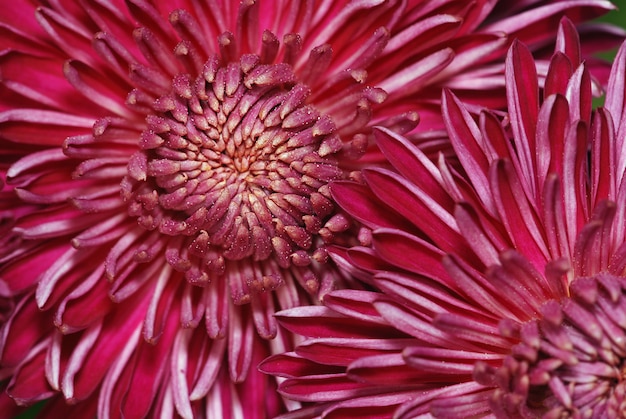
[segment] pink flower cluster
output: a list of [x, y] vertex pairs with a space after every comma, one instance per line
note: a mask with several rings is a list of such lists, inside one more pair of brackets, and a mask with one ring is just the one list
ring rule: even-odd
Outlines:
[[[39, 417], [158, 418], [201, 418], [626, 417], [626, 46], [624, 30], [594, 20], [616, 7], [609, 0], [500, 1], [410, 0], [0, 0], [0, 417], [12, 418], [34, 405]], [[621, 46], [612, 66], [597, 54]]]

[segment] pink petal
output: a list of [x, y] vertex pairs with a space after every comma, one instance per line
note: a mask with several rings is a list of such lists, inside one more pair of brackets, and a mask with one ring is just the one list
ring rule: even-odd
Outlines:
[[557, 93], [564, 95], [570, 78], [573, 72], [572, 63], [563, 53], [557, 52], [551, 57], [550, 64], [544, 85], [544, 100], [548, 99], [550, 95]]
[[549, 257], [542, 234], [542, 228], [533, 203], [526, 199], [521, 183], [509, 162], [502, 160], [496, 162], [490, 174], [491, 187], [495, 204], [504, 226], [508, 232], [514, 232], [511, 237], [516, 249], [522, 250], [527, 257], [538, 269], [542, 269]]
[[50, 8], [42, 7], [36, 10], [36, 17], [39, 23], [56, 45], [69, 56], [73, 57], [83, 62], [92, 64], [96, 60], [85, 51], [91, 51], [91, 33], [75, 19], [70, 18], [69, 15], [62, 14]]
[[31, 144], [60, 147], [67, 137], [81, 133], [85, 133], [90, 132], [95, 119], [77, 116], [59, 112], [33, 109], [12, 109], [7, 111], [0, 113], [0, 134], [9, 140], [17, 143], [26, 144]]
[[324, 307], [310, 306], [303, 306], [276, 313], [276, 317], [280, 324], [292, 332], [308, 337], [359, 337], [388, 336], [390, 332], [393, 334], [393, 330], [387, 326], [383, 326], [364, 321], [354, 319], [339, 315]]
[[373, 238], [373, 246], [379, 256], [392, 265], [440, 281], [449, 286], [453, 286], [452, 282], [442, 266], [441, 262], [444, 252], [427, 242], [411, 234], [405, 233], [401, 231], [388, 229], [380, 229], [374, 231]]
[[292, 352], [287, 352], [272, 356], [266, 359], [259, 364], [259, 370], [264, 373], [286, 378], [301, 377], [309, 376], [317, 374], [327, 374], [331, 375], [340, 373], [345, 370], [343, 368], [331, 366], [321, 365], [300, 356]]
[[309, 360], [323, 365], [347, 367], [351, 363], [363, 358], [389, 352], [392, 353], [399, 353], [408, 345], [413, 341], [410, 339], [361, 339], [339, 338], [324, 338], [322, 339], [311, 339], [304, 342], [296, 348], [296, 353], [301, 356]]
[[507, 95], [509, 110], [515, 145], [520, 162], [520, 176], [524, 181], [524, 186], [532, 196], [536, 196], [535, 186], [532, 181], [535, 173], [535, 157], [532, 151], [536, 148], [535, 136], [539, 107], [539, 93], [537, 75], [533, 58], [527, 47], [516, 40], [509, 51], [506, 61], [506, 80], [508, 84]]
[[412, 400], [424, 391], [409, 390], [405, 391], [389, 388], [389, 394], [377, 394], [370, 396], [363, 396], [336, 403], [324, 410], [324, 419], [335, 419], [365, 417], [372, 419], [383, 419], [391, 417], [395, 414], [396, 409], [403, 404]]
[[[146, 414], [152, 406], [162, 383], [158, 378], [166, 374], [168, 357], [171, 356], [171, 348], [175, 333], [179, 325], [175, 322], [169, 322], [160, 339], [162, 344], [157, 345], [147, 342], [140, 337], [134, 352], [130, 365], [126, 364], [122, 372], [126, 376], [112, 381], [118, 386], [116, 398], [111, 401], [111, 407], [121, 406], [124, 417], [138, 417]], [[127, 388], [120, 387], [125, 384], [128, 378], [129, 384]]]
[[490, 213], [494, 213], [494, 205], [491, 196], [487, 175], [490, 162], [488, 152], [485, 148], [484, 143], [480, 130], [468, 112], [457, 98], [448, 90], [444, 90], [442, 96], [442, 113], [451, 142], [458, 158], [472, 183], [473, 188], [485, 207]]
[[436, 382], [440, 380], [445, 383], [450, 380], [450, 376], [431, 374], [422, 370], [413, 368], [405, 363], [401, 353], [390, 354], [376, 355], [360, 358], [352, 363], [348, 368], [347, 375], [352, 379], [358, 382], [384, 386], [390, 390], [394, 387], [398, 387], [410, 385], [418, 385], [421, 383]]
[[91, 110], [86, 104], [77, 99], [71, 86], [64, 77], [61, 70], [62, 61], [23, 54], [14, 50], [0, 55], [0, 60], [2, 64], [2, 85], [21, 96], [20, 103], [14, 103], [14, 107], [45, 106], [57, 111], [63, 111], [69, 114], [82, 115]]
[[304, 379], [294, 378], [287, 379], [279, 385], [279, 393], [298, 401], [309, 402], [320, 402], [357, 397], [368, 393], [369, 389], [369, 385], [355, 382], [347, 378], [345, 374], [330, 375], [309, 376]]
[[245, 380], [251, 365], [253, 351], [255, 346], [253, 342], [260, 337], [255, 336], [253, 324], [250, 314], [236, 307], [231, 303], [229, 317], [228, 353], [229, 369], [231, 379], [235, 382], [240, 382]]
[[382, 88], [386, 92], [390, 94], [395, 94], [399, 93], [406, 95], [418, 91], [448, 65], [453, 61], [454, 55], [453, 49], [448, 48], [437, 51], [415, 63], [395, 73], [390, 77], [380, 83], [378, 87]]
[[567, 102], [562, 95], [557, 95], [546, 98], [540, 110], [538, 118], [538, 124], [536, 129], [537, 185], [543, 185], [546, 181], [547, 173], [561, 173], [563, 165], [563, 153], [564, 141], [567, 127], [569, 123], [569, 107]]
[[570, 106], [570, 118], [572, 121], [581, 120], [589, 125], [592, 107], [592, 89], [590, 75], [585, 66], [581, 65], [574, 73], [570, 79], [566, 93]]
[[435, 165], [422, 153], [420, 149], [415, 147], [405, 138], [396, 134], [392, 131], [384, 128], [376, 128], [374, 132], [377, 145], [382, 151], [389, 162], [407, 179], [424, 189], [431, 196], [447, 208], [452, 208], [453, 203], [448, 194], [441, 186], [441, 177]]
[[29, 352], [30, 348], [34, 347], [41, 338], [51, 332], [53, 328], [48, 319], [40, 314], [40, 312], [35, 303], [32, 293], [29, 293], [19, 302], [7, 322], [2, 325], [0, 339], [0, 352], [2, 359], [3, 365], [12, 366], [17, 366]]
[[70, 357], [67, 366], [61, 373], [63, 391], [66, 397], [78, 400], [83, 400], [92, 394], [101, 382], [103, 378], [137, 326], [141, 324], [147, 308], [148, 300], [145, 295], [139, 295], [131, 298], [121, 305], [102, 321], [102, 327], [91, 326], [83, 335]]
[[[458, 289], [458, 285], [454, 284], [449, 288], [438, 281], [433, 281], [426, 278], [420, 278], [400, 273], [386, 272], [382, 272], [376, 275], [374, 283], [383, 291], [395, 300], [406, 303], [410, 307], [419, 308], [422, 318], [432, 319], [436, 313], [459, 310], [468, 313], [472, 313], [479, 315], [480, 310], [468, 303], [461, 301], [456, 293]], [[384, 301], [384, 299], [380, 298], [376, 301]]]
[[55, 393], [48, 383], [43, 373], [46, 356], [46, 352], [49, 342], [45, 339], [28, 352], [25, 358], [17, 368], [7, 388], [7, 393], [20, 405], [32, 404], [37, 401], [52, 397]]
[[383, 202], [390, 206], [415, 225], [420, 227], [436, 245], [440, 246], [443, 250], [454, 249], [461, 240], [453, 216], [420, 189], [393, 172], [383, 169], [364, 169], [363, 174], [372, 190]]
[[563, 17], [560, 22], [556, 41], [555, 52], [559, 52], [565, 55], [573, 66], [577, 66], [582, 62], [580, 41], [577, 29], [573, 22], [566, 17]]
[[66, 297], [61, 300], [54, 316], [54, 324], [64, 333], [71, 333], [83, 329], [96, 322], [110, 310], [112, 303], [108, 293], [109, 284], [103, 279], [104, 265], [99, 265], [92, 274], [86, 277], [82, 283], [78, 286]]
[[347, 290], [336, 290], [324, 296], [324, 305], [335, 312], [348, 317], [366, 322], [370, 322], [374, 324], [385, 325], [386, 323], [372, 304], [384, 297], [378, 293], [367, 291], [345, 289]]
[[69, 246], [65, 240], [55, 240], [43, 245], [30, 247], [22, 250], [19, 254], [10, 254], [10, 259], [5, 263], [0, 271], [0, 282], [4, 294], [19, 295], [24, 291], [31, 288], [50, 265], [69, 249]]
[[406, 222], [403, 223], [401, 217], [390, 217], [388, 208], [379, 204], [376, 198], [368, 188], [355, 182], [340, 181], [336, 181], [331, 184], [331, 191], [333, 198], [343, 209], [358, 220], [371, 228], [380, 227], [392, 227], [404, 229]]
[[485, 32], [497, 32], [501, 31], [507, 33], [511, 39], [518, 39], [527, 45], [540, 44], [547, 38], [552, 36], [552, 29], [558, 27], [561, 18], [564, 14], [575, 23], [585, 20], [590, 20], [614, 9], [615, 5], [608, 1], [596, 0], [581, 0], [583, 1], [570, 2], [566, 1], [549, 4], [531, 8], [524, 12], [515, 14], [505, 19], [500, 19], [493, 24], [482, 28]]

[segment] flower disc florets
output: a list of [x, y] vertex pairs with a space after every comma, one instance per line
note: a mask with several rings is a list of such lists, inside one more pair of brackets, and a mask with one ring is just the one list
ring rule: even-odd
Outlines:
[[520, 340], [497, 370], [483, 363], [478, 363], [474, 374], [477, 381], [484, 384], [498, 386], [491, 399], [492, 410], [499, 417], [549, 417], [553, 418], [576, 417], [586, 418], [623, 417], [626, 410], [626, 308], [625, 300], [626, 282], [624, 277], [604, 272], [593, 276], [577, 278], [571, 285], [572, 297], [559, 302], [554, 300], [547, 302], [542, 309], [542, 318], [520, 325], [506, 323], [501, 326], [504, 333]]
[[[258, 55], [244, 55], [240, 61], [223, 64], [214, 56], [206, 62], [201, 75], [194, 79], [185, 74], [174, 78], [172, 92], [157, 99], [154, 104], [155, 113], [147, 117], [148, 126], [141, 136], [140, 151], [133, 155], [128, 167], [129, 175], [124, 182], [124, 191], [131, 215], [138, 217], [140, 225], [150, 230], [157, 229], [163, 234], [178, 237], [186, 243], [179, 249], [171, 247], [166, 256], [175, 269], [186, 272], [187, 279], [197, 284], [209, 281], [211, 272], [223, 274], [226, 260], [251, 259], [265, 262], [272, 254], [280, 268], [309, 265], [312, 257], [323, 257], [311, 249], [333, 207], [328, 197], [327, 182], [340, 176], [341, 170], [330, 156], [341, 148], [341, 140], [334, 134], [335, 126], [331, 119], [306, 104], [309, 88], [297, 82], [289, 64], [261, 64]], [[274, 288], [280, 279], [269, 276], [255, 286]]]

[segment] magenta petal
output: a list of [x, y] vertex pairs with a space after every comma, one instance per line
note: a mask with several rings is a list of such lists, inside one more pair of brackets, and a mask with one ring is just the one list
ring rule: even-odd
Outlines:
[[385, 298], [378, 293], [368, 291], [354, 290], [347, 289], [345, 290], [337, 290], [327, 294], [324, 298], [324, 305], [335, 312], [352, 318], [361, 320], [365, 322], [370, 322], [374, 324], [385, 325], [386, 323], [375, 308], [373, 304], [377, 301]]
[[46, 106], [56, 111], [64, 111], [70, 114], [84, 114], [88, 109], [85, 104], [77, 100], [72, 88], [62, 75], [62, 70], [57, 62], [44, 58], [25, 54], [15, 51], [5, 51], [4, 55], [0, 53], [0, 61], [2, 65], [2, 84], [19, 96], [22, 107], [28, 108], [34, 104]]
[[[205, 339], [207, 347], [210, 345], [210, 350], [206, 356], [206, 360], [204, 364], [197, 364], [196, 368], [199, 373], [196, 373], [197, 376], [190, 393], [189, 397], [191, 401], [199, 400], [206, 396], [214, 384], [217, 377], [220, 371], [223, 358], [226, 351], [226, 339]], [[201, 361], [203, 356], [198, 356], [197, 361]], [[191, 360], [196, 362], [195, 358]]]
[[20, 405], [29, 405], [41, 400], [51, 397], [54, 393], [53, 389], [49, 385], [43, 372], [45, 368], [46, 351], [49, 341], [42, 341], [37, 346], [32, 349], [18, 367], [7, 389], [7, 393]]
[[485, 142], [477, 125], [458, 99], [449, 90], [444, 90], [442, 97], [442, 112], [450, 139], [459, 159], [468, 175], [474, 189], [488, 211], [493, 214], [495, 210], [491, 195], [487, 175], [490, 161], [493, 157], [493, 152]]
[[336, 181], [331, 184], [331, 192], [333, 197], [342, 208], [364, 224], [372, 228], [379, 227], [390, 227], [403, 228], [406, 223], [402, 223], [401, 217], [389, 217], [389, 213], [390, 209], [385, 206], [379, 204], [373, 194], [364, 186], [354, 182]]
[[289, 378], [307, 376], [323, 373], [326, 374], [337, 374], [345, 370], [341, 367], [323, 366], [291, 352], [284, 353], [272, 356], [266, 359], [259, 364], [259, 370], [264, 373], [276, 375], [282, 377]]
[[447, 402], [449, 397], [457, 397], [465, 394], [472, 393], [478, 390], [484, 390], [484, 387], [474, 382], [468, 382], [455, 385], [441, 387], [428, 391], [424, 391], [415, 396], [410, 402], [406, 403], [395, 412], [396, 418], [408, 419], [418, 417], [425, 414], [430, 414], [430, 402], [442, 399]]
[[[178, 326], [177, 322], [171, 321], [166, 324], [163, 334], [159, 337], [159, 341], [167, 344], [156, 345], [143, 339], [139, 324], [137, 331], [128, 341], [122, 353], [126, 356], [119, 356], [103, 381], [103, 389], [99, 404], [99, 415], [107, 416], [106, 412], [119, 410], [124, 417], [138, 417], [145, 416], [150, 409], [159, 390], [160, 380], [169, 370], [167, 363]], [[169, 313], [175, 318], [176, 311]]]
[[565, 55], [569, 60], [572, 65], [577, 66], [582, 62], [581, 55], [581, 48], [579, 36], [576, 27], [571, 20], [565, 17], [560, 20], [555, 49], [555, 56], [557, 52], [559, 52]]
[[599, 108], [594, 115], [594, 122], [592, 158], [590, 171], [591, 175], [591, 201], [597, 206], [604, 197], [611, 199], [617, 199], [618, 187], [611, 175], [616, 170], [616, 166], [621, 158], [621, 153], [614, 153], [620, 147], [612, 145], [615, 134], [610, 114], [607, 109]]
[[33, 109], [13, 109], [0, 113], [0, 134], [11, 141], [18, 143], [51, 146], [55, 146], [59, 147], [67, 137], [78, 134], [90, 132], [94, 121], [92, 119], [54, 111], [49, 111]]
[[29, 348], [32, 348], [42, 337], [53, 330], [52, 325], [41, 316], [31, 293], [26, 295], [16, 306], [11, 317], [2, 325], [0, 339], [0, 353], [3, 364], [13, 367], [17, 366], [29, 352]]
[[75, 61], [68, 61], [64, 67], [64, 72], [67, 79], [74, 87], [74, 88], [96, 104], [107, 109], [114, 114], [133, 120], [134, 116], [127, 108], [124, 104], [127, 94], [130, 89], [128, 86], [123, 86], [122, 82], [118, 80], [111, 80], [97, 73], [90, 67], [82, 63]]
[[444, 254], [442, 251], [429, 243], [412, 235], [401, 231], [388, 229], [374, 230], [373, 239], [373, 244], [374, 248], [380, 257], [390, 264], [398, 267], [439, 281], [451, 287], [455, 287], [441, 264], [441, 260]]
[[588, 124], [590, 123], [590, 119], [592, 108], [592, 94], [591, 77], [588, 71], [584, 65], [580, 65], [570, 79], [567, 90], [567, 94], [570, 105], [570, 120], [575, 121], [580, 120]]
[[495, 163], [490, 173], [491, 187], [497, 210], [507, 231], [515, 231], [513, 238], [515, 247], [519, 249], [523, 249], [528, 258], [537, 265], [538, 269], [542, 269], [542, 264], [548, 257], [548, 251], [543, 240], [541, 232], [541, 224], [532, 202], [525, 198], [522, 183], [511, 166], [507, 161], [502, 160]]
[[[536, 129], [537, 165], [536, 169], [537, 177], [536, 183], [539, 185], [545, 184], [548, 173], [560, 173], [563, 169], [563, 155], [564, 143], [566, 132], [569, 122], [569, 107], [565, 97], [559, 94], [546, 98], [541, 108], [538, 118], [538, 124]], [[558, 57], [552, 62], [559, 62]]]
[[449, 337], [444, 333], [433, 325], [431, 319], [423, 320], [422, 315], [413, 312], [399, 303], [393, 303], [382, 301], [375, 303], [376, 307], [384, 318], [396, 329], [416, 338], [420, 342], [430, 345], [441, 345], [446, 346], [449, 342]]
[[608, 1], [586, 0], [573, 2], [563, 1], [531, 8], [524, 12], [515, 14], [486, 27], [485, 30], [490, 31], [502, 31], [526, 44], [530, 45], [543, 42], [548, 34], [547, 28], [556, 28], [561, 20], [562, 16], [565, 15], [578, 24], [581, 20], [591, 19], [598, 17], [610, 10], [614, 9], [615, 5]]
[[[5, 290], [3, 292], [13, 295], [18, 295], [25, 290], [34, 285], [36, 280], [38, 279], [54, 260], [58, 259], [62, 254], [66, 252], [69, 246], [62, 240], [57, 241], [50, 241], [47, 245], [26, 249], [20, 254], [12, 254], [9, 260], [0, 271], [0, 283]], [[31, 282], [25, 279], [28, 278], [30, 273], [32, 275]]]
[[[456, 284], [453, 289], [447, 287], [438, 281], [425, 278], [415, 277], [399, 273], [391, 272], [381, 272], [376, 275], [374, 282], [379, 288], [394, 299], [400, 301], [407, 303], [412, 306], [421, 308], [423, 318], [431, 319], [437, 313], [452, 310], [461, 310], [467, 313], [476, 313], [478, 316], [478, 310], [470, 304], [459, 301], [457, 293], [458, 290]], [[378, 303], [385, 300], [382, 298], [378, 298]]]
[[54, 317], [55, 325], [65, 333], [74, 332], [82, 329], [97, 321], [107, 313], [111, 308], [112, 301], [109, 297], [108, 292], [109, 284], [103, 280], [103, 275], [104, 267], [100, 266], [78, 287], [60, 302]]
[[[392, 94], [400, 92], [405, 95], [417, 91], [432, 78], [433, 78], [454, 60], [454, 51], [450, 48], [445, 48], [435, 52], [383, 81], [379, 86], [386, 92]], [[407, 80], [412, 80], [411, 84], [407, 86]]]
[[329, 338], [323, 339], [309, 339], [302, 343], [296, 350], [297, 354], [311, 361], [326, 365], [347, 367], [351, 363], [356, 361], [361, 358], [386, 353], [400, 352], [413, 341], [410, 339], [371, 339]]
[[546, 77], [544, 88], [544, 97], [547, 99], [550, 95], [558, 93], [565, 95], [568, 83], [572, 73], [573, 73], [572, 62], [562, 53], [555, 53], [551, 59], [549, 68]]
[[368, 321], [358, 320], [340, 315], [324, 307], [308, 306], [305, 306], [277, 312], [276, 317], [280, 324], [292, 332], [309, 337], [355, 337], [360, 336], [364, 337], [371, 336], [387, 336], [390, 331], [388, 326], [378, 325]]
[[[147, 298], [134, 298], [128, 300], [126, 308], [113, 312], [99, 325], [93, 325], [81, 336], [81, 341], [71, 355], [66, 369], [62, 371], [63, 391], [67, 398], [82, 400], [88, 397], [96, 388], [115, 359], [117, 354], [126, 343], [129, 336], [136, 327], [141, 324], [147, 305]], [[79, 367], [84, 365], [90, 365], [88, 371]]]
[[[409, 180], [422, 188], [443, 206], [449, 208], [453, 206], [453, 204], [448, 193], [441, 187], [441, 178], [434, 164], [417, 148], [411, 146], [408, 140], [390, 130], [383, 128], [376, 128], [375, 133], [376, 143], [383, 152], [388, 161], [403, 175]], [[379, 225], [381, 228], [386, 226]]]
[[294, 400], [305, 402], [320, 402], [357, 397], [368, 393], [370, 385], [355, 382], [351, 380], [344, 374], [328, 374], [330, 375], [309, 376], [305, 379], [289, 378], [279, 385], [279, 392]]
[[[507, 89], [507, 97], [512, 128], [514, 133], [515, 145], [519, 158], [523, 177], [529, 182], [533, 179], [535, 164], [535, 155], [531, 152], [536, 148], [535, 133], [539, 109], [539, 91], [537, 79], [537, 74], [533, 58], [528, 48], [516, 40], [508, 52], [506, 63], [506, 79], [508, 84], [516, 87]], [[526, 185], [531, 188], [529, 192], [535, 195], [534, 184]]]
[[450, 380], [450, 376], [431, 374], [422, 370], [413, 368], [405, 363], [401, 353], [368, 356], [360, 358], [352, 363], [348, 368], [347, 373], [350, 378], [358, 382], [389, 386], [395, 386], [399, 387], [419, 383], [425, 384], [434, 381], [439, 381], [446, 382]]
[[364, 169], [363, 173], [368, 184], [380, 199], [397, 211], [416, 226], [421, 226], [429, 237], [444, 250], [456, 248], [457, 244], [462, 240], [458, 233], [456, 223], [449, 212], [416, 186], [390, 171], [383, 169]]
[[391, 269], [392, 267], [382, 260], [378, 256], [370, 247], [355, 247], [347, 250], [346, 253], [350, 262], [356, 267], [367, 272], [372, 273], [378, 271]]
[[501, 354], [480, 352], [460, 351], [452, 349], [409, 346], [402, 353], [407, 364], [416, 369], [422, 371], [428, 371], [432, 374], [441, 375], [466, 375], [470, 376], [473, 372], [475, 363], [479, 360], [492, 363], [497, 366], [501, 362], [503, 357]]
[[390, 387], [389, 394], [381, 394], [352, 398], [335, 404], [331, 407], [324, 410], [324, 418], [329, 419], [341, 419], [349, 417], [353, 418], [362, 417], [366, 417], [370, 419], [386, 419], [395, 415], [395, 411], [399, 406], [411, 401], [422, 392], [409, 390], [407, 391], [391, 388]]
[[618, 124], [625, 116], [626, 104], [626, 93], [623, 88], [626, 83], [626, 42], [624, 42], [619, 49], [614, 61], [609, 78], [605, 102], [605, 106]]
[[244, 380], [251, 366], [252, 356], [255, 340], [259, 338], [254, 334], [254, 328], [251, 316], [243, 316], [240, 310], [235, 310], [232, 304], [229, 316], [228, 355], [230, 378], [235, 382], [240, 382]]
[[[449, 87], [455, 87], [456, 83], [470, 82], [474, 78], [469, 75], [475, 70], [477, 62], [497, 59], [510, 42], [510, 38], [504, 33], [475, 33], [465, 36], [461, 45], [454, 41], [450, 41], [450, 46], [454, 48], [455, 56], [451, 63], [438, 74], [433, 81], [438, 81], [444, 79], [450, 79]], [[497, 79], [490, 81], [498, 83]], [[480, 86], [474, 83], [475, 88]]]

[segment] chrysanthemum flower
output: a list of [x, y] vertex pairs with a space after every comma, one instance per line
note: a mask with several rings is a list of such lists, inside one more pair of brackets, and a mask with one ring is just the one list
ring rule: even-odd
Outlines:
[[450, 91], [443, 92], [442, 109], [456, 158], [432, 161], [405, 138], [381, 127], [376, 134], [378, 144], [395, 169], [363, 169], [363, 183], [341, 181], [331, 185], [332, 193], [340, 206], [373, 230], [360, 238], [369, 246], [334, 251], [336, 260], [351, 266], [380, 291], [337, 290], [325, 297], [325, 307], [299, 307], [277, 314], [287, 328], [308, 338], [292, 352], [272, 357], [262, 364], [263, 371], [286, 377], [279, 389], [285, 396], [311, 404], [297, 413], [302, 417], [387, 417], [410, 418], [428, 415], [447, 418], [496, 416], [501, 418], [626, 417], [626, 216], [626, 42], [622, 45], [611, 71], [604, 107], [592, 111], [592, 77], [581, 59], [577, 33], [570, 21], [562, 21], [558, 43], [541, 90], [532, 54], [520, 41], [513, 44], [506, 59], [508, 113], [485, 111], [476, 116]]
[[[284, 408], [271, 383], [252, 366], [268, 354], [291, 349], [291, 338], [277, 329], [273, 312], [311, 302], [335, 286], [341, 275], [327, 260], [326, 243], [341, 243], [348, 223], [332, 202], [327, 182], [347, 177], [371, 141], [374, 123], [404, 134], [415, 127], [417, 115], [438, 106], [440, 87], [448, 83], [461, 91], [485, 79], [485, 100], [502, 85], [502, 67], [494, 64], [514, 36], [521, 36], [540, 50], [555, 40], [551, 24], [565, 13], [580, 23], [613, 7], [608, 1], [539, 2], [507, 18], [513, 7], [484, 1], [468, 6], [464, 2], [346, 1], [161, 1], [133, 0], [109, 2], [3, 1], [1, 19], [0, 152], [3, 172], [0, 289], [8, 310], [0, 335], [0, 363], [7, 394], [20, 405], [60, 395], [45, 408], [62, 412], [67, 400], [82, 415], [138, 417], [149, 415], [211, 417], [272, 415]], [[612, 39], [611, 29], [590, 27], [596, 33]], [[470, 67], [484, 72], [460, 77]]]

